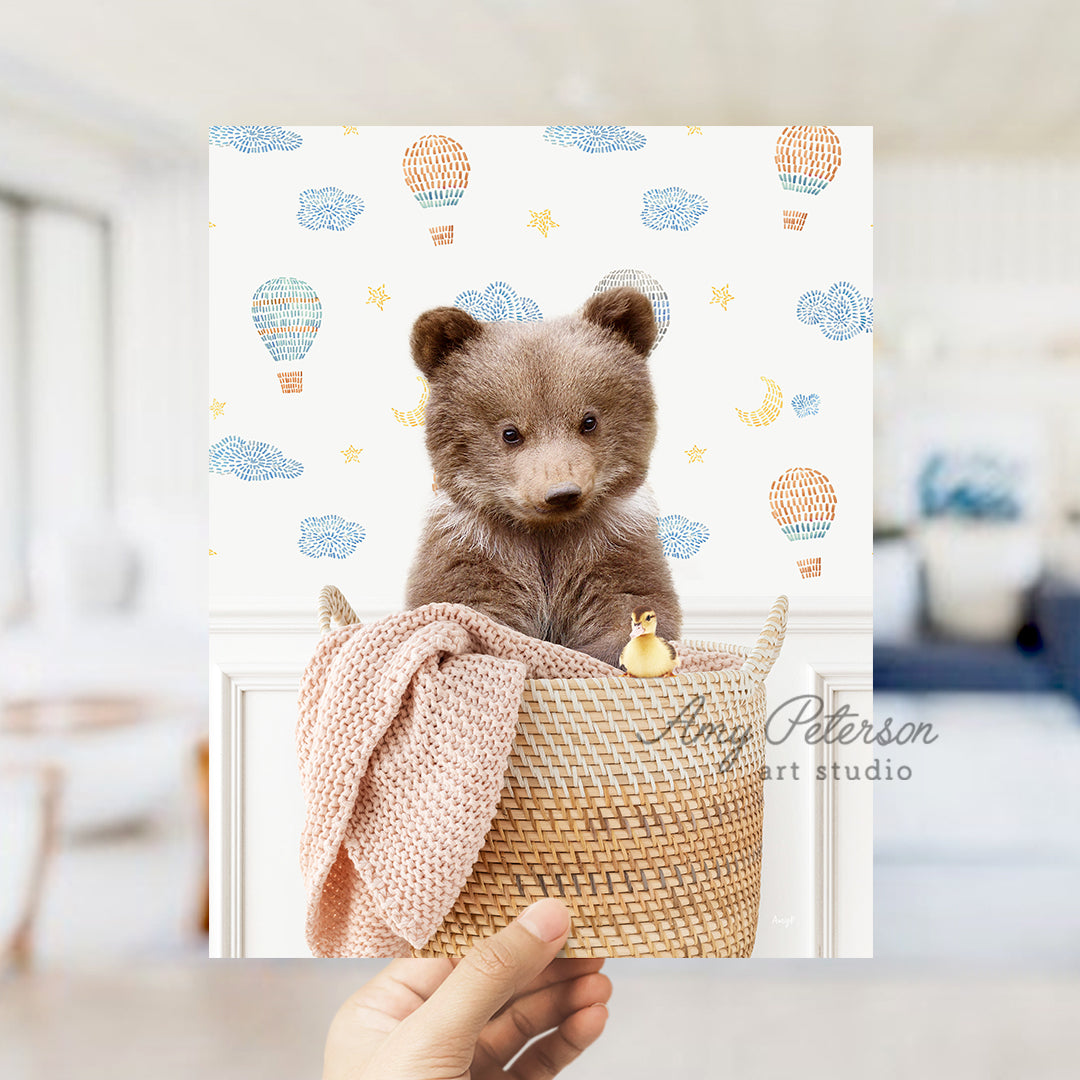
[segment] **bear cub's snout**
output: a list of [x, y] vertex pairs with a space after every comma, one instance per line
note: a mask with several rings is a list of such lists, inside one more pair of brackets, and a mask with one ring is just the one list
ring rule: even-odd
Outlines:
[[576, 315], [530, 323], [478, 321], [461, 309], [443, 306], [422, 314], [412, 328], [411, 347], [414, 361], [429, 383], [425, 439], [439, 486], [406, 587], [410, 607], [438, 601], [465, 603], [518, 630], [592, 654], [614, 665], [629, 635], [630, 613], [636, 608], [654, 608], [662, 635], [677, 638], [682, 616], [657, 533], [655, 505], [645, 480], [656, 433], [656, 407], [647, 360], [658, 332], [650, 300], [635, 289], [620, 288], [594, 295]]
[[582, 495], [582, 488], [573, 482], [565, 482], [552, 487], [545, 493], [544, 506], [545, 511], [565, 509], [571, 509], [577, 505]]

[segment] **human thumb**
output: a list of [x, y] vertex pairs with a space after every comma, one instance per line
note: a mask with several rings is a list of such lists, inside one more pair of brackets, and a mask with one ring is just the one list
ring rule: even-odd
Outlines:
[[509, 925], [471, 949], [428, 1000], [401, 1025], [401, 1050], [422, 1055], [430, 1049], [445, 1063], [447, 1055], [460, 1054], [463, 1072], [470, 1064], [476, 1040], [484, 1026], [503, 1005], [524, 988], [553, 960], [565, 942], [569, 931], [570, 918], [568, 909], [556, 898], [545, 898], [529, 906]]

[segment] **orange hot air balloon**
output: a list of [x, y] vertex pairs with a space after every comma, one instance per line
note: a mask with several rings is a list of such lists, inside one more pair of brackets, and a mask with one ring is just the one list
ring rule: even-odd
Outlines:
[[[821, 472], [807, 467], [796, 467], [787, 470], [771, 484], [769, 499], [772, 515], [790, 541], [806, 541], [824, 538], [834, 520], [837, 500], [835, 489], [830, 480]], [[803, 578], [820, 575], [820, 558], [797, 560]]]
[[[804, 126], [785, 126], [777, 140], [775, 158], [780, 181], [784, 189], [806, 195], [818, 195], [834, 177], [841, 163], [841, 150], [839, 138], [830, 128], [823, 126]], [[801, 210], [784, 210], [783, 215], [784, 228], [801, 231], [806, 220], [806, 212]]]
[[[427, 209], [455, 206], [467, 189], [470, 165], [464, 149], [457, 141], [446, 135], [433, 134], [423, 136], [406, 150], [402, 164], [405, 182], [421, 206]], [[436, 245], [453, 243], [453, 224], [430, 227], [429, 231]]]

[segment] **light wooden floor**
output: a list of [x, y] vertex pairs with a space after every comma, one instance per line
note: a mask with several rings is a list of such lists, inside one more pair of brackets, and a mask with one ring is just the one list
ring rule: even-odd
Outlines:
[[[609, 1026], [602, 1039], [567, 1075], [579, 1079], [790, 1077], [805, 1080], [848, 1078], [974, 1080], [1076, 1078], [1080, 1059], [1080, 977], [938, 976], [855, 961], [811, 965], [769, 961], [766, 975], [743, 964], [708, 962], [627, 961], [610, 963], [615, 988]], [[7, 1080], [193, 1080], [305, 1080], [318, 1078], [324, 1031], [336, 1006], [378, 963], [361, 961], [197, 961], [156, 968], [34, 976], [0, 983], [0, 1075]]]

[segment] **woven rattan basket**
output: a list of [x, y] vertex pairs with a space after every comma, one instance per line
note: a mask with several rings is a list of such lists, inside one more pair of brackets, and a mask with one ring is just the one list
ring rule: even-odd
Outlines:
[[[722, 651], [743, 660], [738, 667], [658, 679], [527, 679], [498, 811], [470, 877], [442, 927], [415, 956], [461, 956], [477, 939], [505, 925], [535, 898], [559, 895], [573, 912], [567, 956], [747, 957], [753, 950], [758, 916], [762, 846], [766, 698], [764, 680], [779, 653], [786, 628], [787, 597], [778, 598], [753, 649], [688, 640], [684, 645]], [[328, 587], [319, 598], [320, 625], [356, 620], [338, 590]]]

